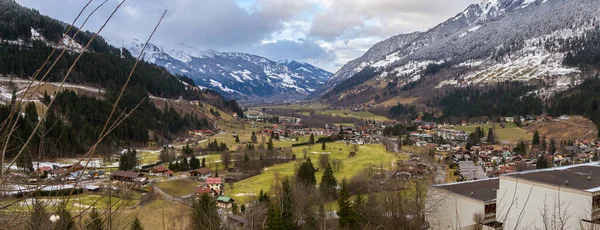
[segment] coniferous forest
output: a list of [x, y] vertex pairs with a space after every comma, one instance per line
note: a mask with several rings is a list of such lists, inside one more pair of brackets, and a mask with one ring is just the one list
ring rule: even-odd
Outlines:
[[[68, 156], [82, 153], [94, 143], [98, 137], [124, 84], [136, 60], [126, 49], [119, 49], [111, 46], [98, 35], [76, 65], [67, 82], [93, 86], [106, 89], [100, 98], [77, 94], [71, 90], [58, 93], [55, 101], [39, 132], [30, 145], [28, 156], [37, 156], [42, 153], [46, 157]], [[220, 109], [236, 113], [243, 118], [243, 111], [236, 101], [225, 99], [214, 91], [206, 90], [200, 92], [191, 90], [183, 82], [194, 86], [192, 79], [182, 76], [174, 76], [162, 67], [142, 61], [140, 61], [121, 99], [115, 116], [129, 112], [141, 102], [138, 108], [102, 142], [103, 147], [114, 148], [148, 142], [151, 131], [159, 136], [168, 138], [170, 134], [192, 129], [210, 128], [209, 121], [194, 114], [177, 111], [167, 104], [166, 109], [159, 109], [151, 102], [150, 95], [171, 99], [183, 98], [212, 104]], [[0, 64], [0, 76], [26, 78], [33, 76], [35, 72], [44, 62], [69, 25], [46, 16], [40, 15], [38, 11], [22, 7], [12, 0], [0, 1]], [[39, 118], [34, 103], [29, 103], [20, 119], [11, 145], [15, 148], [23, 144], [32, 131]], [[59, 51], [49, 61], [57, 63], [45, 81], [61, 81], [79, 54], [70, 50], [57, 60]], [[94, 33], [81, 31], [73, 40], [84, 47]], [[16, 102], [0, 105], [0, 119], [5, 121]], [[41, 34], [45, 40], [32, 39], [33, 29]], [[50, 101], [50, 95], [46, 94], [41, 102], [47, 106]], [[72, 38], [77, 30], [74, 28], [68, 33]], [[9, 151], [8, 157], [14, 156], [17, 152]], [[50, 64], [40, 71], [45, 74]]]

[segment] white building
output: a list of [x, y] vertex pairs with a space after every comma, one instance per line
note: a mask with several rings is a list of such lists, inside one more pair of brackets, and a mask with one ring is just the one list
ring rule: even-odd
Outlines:
[[426, 209], [429, 213], [426, 216], [432, 230], [433, 229], [476, 229], [477, 225], [485, 229], [494, 229], [493, 226], [501, 225], [496, 222], [496, 192], [498, 189], [498, 178], [489, 179], [438, 185], [429, 188]]
[[438, 185], [431, 187], [428, 192], [427, 209], [430, 213], [426, 215], [432, 229], [514, 229], [518, 230], [533, 229], [581, 229], [585, 230], [600, 229], [600, 162], [590, 163], [507, 174], [502, 175], [498, 178]]
[[497, 217], [504, 225], [506, 229], [549, 229], [545, 226], [553, 226], [552, 229], [600, 229], [600, 207], [600, 162], [590, 163], [554, 168], [502, 175], [500, 179], [498, 194], [498, 212]]

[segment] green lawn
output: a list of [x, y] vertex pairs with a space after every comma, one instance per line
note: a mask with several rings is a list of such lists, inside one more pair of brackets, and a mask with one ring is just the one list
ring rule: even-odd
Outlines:
[[[313, 146], [309, 152], [309, 156], [316, 168], [318, 165], [318, 160], [319, 154], [312, 154], [312, 152], [331, 152], [330, 159], [343, 159], [343, 168], [338, 172], [334, 173], [339, 182], [344, 178], [348, 179], [357, 174], [370, 165], [378, 165], [382, 164], [386, 168], [391, 168], [393, 162], [399, 159], [397, 156], [386, 151], [382, 145], [369, 145], [361, 146], [357, 156], [351, 158], [347, 158], [351, 148], [342, 143], [328, 143], [328, 150], [322, 151], [320, 146]], [[266, 191], [270, 190], [276, 174], [283, 176], [293, 176], [295, 172], [295, 168], [298, 162], [291, 162], [266, 168], [262, 174], [234, 183], [233, 188], [225, 188], [226, 194], [243, 203], [250, 201], [251, 197], [249, 194], [258, 194], [261, 189]], [[294, 151], [299, 158], [303, 157], [302, 148], [295, 148]], [[316, 174], [317, 184], [320, 181], [323, 171], [321, 168]]]
[[505, 128], [501, 128], [499, 124], [485, 124], [477, 125], [459, 126], [455, 126], [455, 129], [467, 132], [475, 132], [476, 127], [480, 127], [484, 129], [486, 136], [489, 128], [495, 127], [496, 134], [498, 138], [502, 141], [516, 142], [520, 140], [528, 140], [532, 139], [532, 135], [528, 133], [523, 129], [517, 126], [511, 122], [506, 122]]
[[200, 183], [202, 182], [185, 179], [170, 179], [157, 183], [157, 187], [166, 193], [175, 196], [179, 197], [189, 195], [193, 193], [196, 188], [200, 185], [202, 184]]

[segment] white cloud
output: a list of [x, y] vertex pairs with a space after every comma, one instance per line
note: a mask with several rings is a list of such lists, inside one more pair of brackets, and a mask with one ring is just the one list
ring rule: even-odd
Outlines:
[[[464, 10], [468, 5], [480, 0], [201, 0], [129, 0], [101, 35], [112, 39], [130, 40], [136, 38], [143, 40], [152, 30], [155, 23], [165, 9], [170, 10], [152, 42], [167, 48], [181, 42], [203, 49], [210, 49], [254, 53], [276, 60], [280, 58], [296, 59], [314, 64], [333, 72], [348, 61], [360, 56], [375, 43], [397, 34], [426, 30]], [[42, 13], [66, 22], [70, 22], [86, 2], [78, 0], [16, 0], [23, 5], [37, 9]], [[109, 1], [103, 9], [99, 11], [86, 29], [95, 31], [119, 1]], [[96, 0], [92, 5], [100, 4]]]

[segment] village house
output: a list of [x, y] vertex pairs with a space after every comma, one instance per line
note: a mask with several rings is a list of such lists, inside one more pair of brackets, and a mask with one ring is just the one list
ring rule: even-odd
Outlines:
[[194, 169], [196, 170], [191, 170], [189, 173], [189, 177], [202, 181], [204, 181], [211, 176], [211, 171], [209, 168], [203, 167], [205, 168]]
[[219, 193], [210, 188], [201, 186], [199, 186], [195, 189], [194, 193], [197, 195], [208, 194], [212, 197], [216, 197], [219, 196]]
[[170, 170], [166, 167], [164, 165], [160, 165], [155, 167], [151, 170], [152, 175], [160, 176], [171, 177], [174, 175], [174, 172]]
[[113, 180], [120, 182], [129, 183], [144, 184], [147, 182], [146, 179], [145, 174], [139, 172], [121, 171], [115, 171], [110, 174], [110, 179]]
[[206, 180], [206, 186], [218, 193], [221, 194], [223, 193], [223, 185], [222, 178], [220, 177], [208, 177]]
[[234, 204], [234, 199], [225, 196], [221, 196], [217, 198], [217, 206], [221, 208], [225, 208], [227, 209], [232, 208], [233, 202]]

